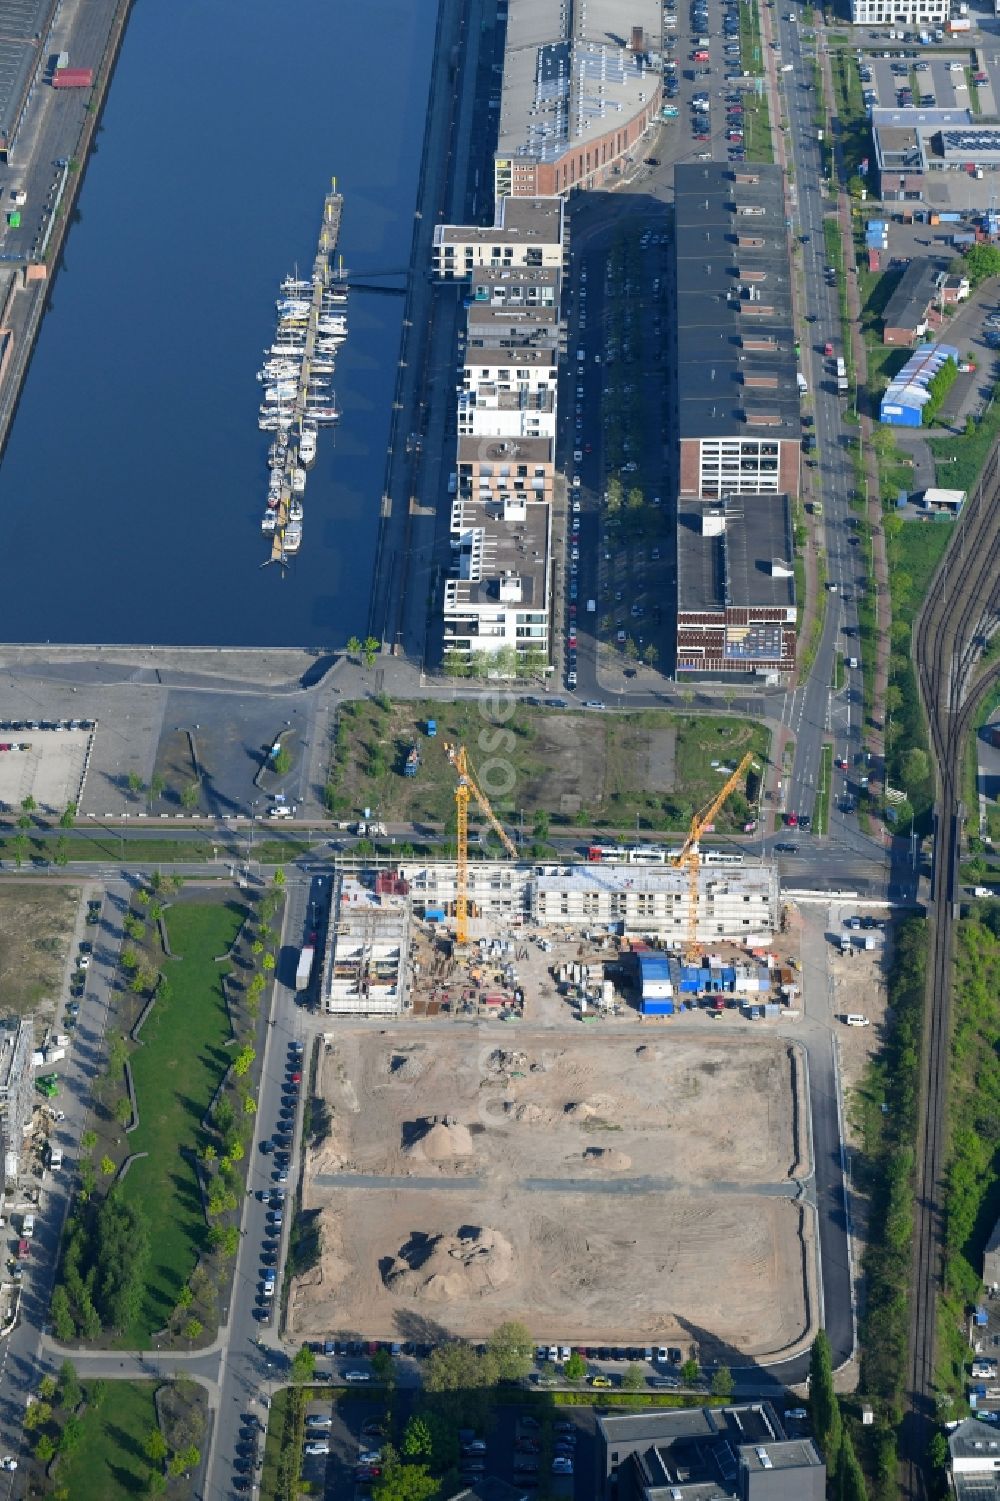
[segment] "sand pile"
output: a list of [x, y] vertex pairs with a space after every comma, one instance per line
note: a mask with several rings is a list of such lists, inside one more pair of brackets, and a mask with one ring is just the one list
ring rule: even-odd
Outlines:
[[503, 1234], [490, 1228], [467, 1227], [462, 1235], [418, 1236], [403, 1247], [384, 1275], [385, 1284], [395, 1295], [436, 1302], [471, 1299], [488, 1295], [509, 1281], [514, 1269], [514, 1250]]
[[472, 1155], [474, 1151], [473, 1139], [467, 1126], [450, 1116], [442, 1117], [431, 1117], [420, 1123], [424, 1132], [406, 1150], [408, 1156], [431, 1162], [440, 1162]]
[[596, 1113], [595, 1109], [587, 1102], [568, 1103], [564, 1108], [564, 1115], [570, 1119], [585, 1120], [593, 1117]]
[[629, 1169], [632, 1165], [632, 1160], [627, 1154], [614, 1150], [594, 1147], [586, 1149], [583, 1155], [586, 1165], [598, 1167], [604, 1170], [621, 1171]]

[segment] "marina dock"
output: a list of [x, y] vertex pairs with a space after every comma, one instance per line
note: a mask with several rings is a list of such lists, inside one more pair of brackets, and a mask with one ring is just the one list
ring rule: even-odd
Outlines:
[[295, 476], [300, 467], [300, 447], [310, 408], [317, 398], [310, 388], [326, 297], [338, 279], [330, 264], [339, 239], [343, 200], [333, 178], [331, 190], [325, 196], [323, 214], [312, 271], [308, 311], [305, 318], [305, 337], [296, 389], [290, 405], [288, 436], [277, 503], [269, 562], [284, 563], [289, 555], [298, 550], [302, 521], [294, 521], [291, 515], [293, 498], [301, 499], [301, 493], [296, 497]]

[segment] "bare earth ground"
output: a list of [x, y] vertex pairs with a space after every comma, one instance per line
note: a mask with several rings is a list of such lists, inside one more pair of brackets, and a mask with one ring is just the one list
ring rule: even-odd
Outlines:
[[80, 889], [70, 885], [44, 885], [5, 881], [0, 888], [0, 1013], [24, 1014], [47, 1000], [54, 1002], [63, 984], [67, 956], [78, 910]]
[[344, 1032], [322, 1059], [316, 1087], [331, 1107], [332, 1131], [307, 1164], [303, 1207], [322, 1211], [323, 1263], [293, 1287], [289, 1321], [296, 1334], [351, 1330], [369, 1337], [418, 1337], [431, 1328], [479, 1338], [508, 1316], [524, 1318], [540, 1339], [651, 1339], [696, 1334], [759, 1356], [783, 1349], [802, 1335], [806, 1321], [799, 1208], [781, 1195], [795, 1158], [789, 1046], [776, 1036], [628, 1038], [589, 1034], [578, 1041], [529, 1028], [457, 1032], [447, 1025], [428, 1031]]

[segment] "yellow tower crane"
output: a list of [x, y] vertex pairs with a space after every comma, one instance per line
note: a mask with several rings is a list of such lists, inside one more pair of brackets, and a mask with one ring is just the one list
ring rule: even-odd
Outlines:
[[698, 948], [697, 934], [700, 858], [700, 839], [724, 803], [735, 789], [753, 761], [753, 754], [747, 751], [736, 769], [728, 778], [711, 802], [693, 818], [686, 839], [674, 862], [679, 867], [687, 869], [689, 880], [687, 934], [685, 955], [689, 960], [697, 956]]
[[517, 849], [491, 808], [488, 800], [476, 782], [469, 768], [465, 746], [445, 744], [445, 751], [458, 776], [455, 792], [457, 823], [457, 872], [455, 914], [456, 943], [463, 947], [468, 941], [468, 806], [470, 794], [474, 795], [482, 812], [511, 856], [517, 858]]

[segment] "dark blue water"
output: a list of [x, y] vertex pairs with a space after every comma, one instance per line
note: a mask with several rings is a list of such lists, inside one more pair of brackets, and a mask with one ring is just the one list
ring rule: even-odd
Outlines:
[[349, 306], [349, 338], [338, 357], [335, 384], [343, 416], [339, 429], [320, 433], [318, 460], [307, 481], [303, 548], [288, 570], [260, 566], [270, 546], [258, 528], [266, 497], [266, 436], [257, 430], [258, 368], [273, 331], [278, 280], [296, 264], [307, 273], [314, 254], [324, 195], [332, 175], [346, 198], [340, 244], [347, 266], [360, 272], [407, 266], [437, 7], [428, 0], [136, 0], [72, 230], [0, 472], [0, 509], [5, 561], [0, 588], [0, 639], [11, 641], [334, 646], [365, 629], [403, 299], [357, 294]]

